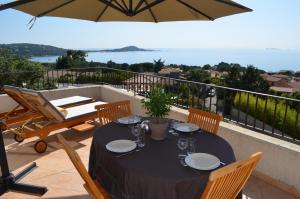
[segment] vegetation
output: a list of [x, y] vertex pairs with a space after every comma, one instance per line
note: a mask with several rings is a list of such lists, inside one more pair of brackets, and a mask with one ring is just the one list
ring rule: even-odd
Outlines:
[[286, 107], [285, 101], [277, 101], [277, 106], [276, 115], [274, 119], [274, 114], [276, 101], [273, 99], [268, 99], [267, 107], [265, 111], [265, 108], [266, 99], [259, 97], [258, 100], [257, 108], [255, 108], [256, 104], [256, 96], [249, 94], [249, 105], [247, 109], [247, 101], [248, 93], [241, 93], [240, 106], [239, 103], [239, 95], [236, 95], [234, 99], [234, 106], [254, 117], [272, 126], [274, 123], [274, 127], [282, 131], [288, 135], [293, 138], [300, 139], [300, 124], [296, 122], [297, 111], [289, 106], [287, 108], [286, 118], [284, 122]]
[[44, 74], [43, 70], [43, 66], [39, 63], [32, 62], [27, 60], [27, 59], [19, 57], [10, 53], [7, 49], [0, 49], [0, 87], [6, 84], [21, 87], [35, 88], [44, 89], [52, 88], [55, 86], [49, 82], [44, 82], [44, 84], [39, 84], [38, 80], [42, 78]]
[[196, 68], [189, 70], [186, 75], [188, 80], [198, 82], [210, 83], [210, 73], [209, 73], [206, 71], [200, 68]]
[[52, 46], [46, 45], [32, 44], [24, 43], [20, 43], [18, 44], [0, 44], [0, 48], [9, 50], [12, 53], [18, 56], [23, 57], [43, 56], [55, 56], [64, 54], [67, 50], [65, 49], [59, 48]]
[[236, 65], [233, 65], [230, 69], [228, 73], [229, 74], [225, 76], [225, 83], [224, 81], [225, 86], [233, 88], [241, 89], [251, 91], [257, 92], [268, 93], [269, 89], [269, 85], [268, 82], [263, 79], [260, 75], [260, 71], [256, 68], [252, 66], [247, 66], [249, 67], [245, 68], [243, 72], [241, 72], [240, 67]]
[[143, 105], [149, 115], [152, 116], [159, 118], [161, 118], [167, 115], [171, 109], [171, 107], [173, 103], [172, 96], [168, 93], [161, 87], [155, 87], [150, 93], [146, 95], [146, 99], [143, 99], [142, 102]]
[[86, 59], [85, 61], [86, 54], [84, 51], [78, 50], [80, 51], [68, 50], [65, 54], [59, 57], [58, 58], [56, 62], [56, 69], [61, 69], [78, 68], [83, 66], [81, 65], [86, 65]]

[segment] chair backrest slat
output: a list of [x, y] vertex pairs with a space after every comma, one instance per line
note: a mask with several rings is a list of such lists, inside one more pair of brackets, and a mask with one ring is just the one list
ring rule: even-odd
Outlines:
[[131, 109], [130, 106], [130, 101], [128, 100], [124, 101], [122, 101], [105, 104], [95, 106], [96, 111], [97, 109], [100, 124], [103, 125], [104, 125], [111, 122], [116, 120], [119, 118], [128, 116], [132, 115]]
[[20, 105], [26, 110], [36, 111], [35, 107], [33, 106], [29, 103], [22, 97], [21, 92], [17, 87], [5, 85], [3, 87], [3, 91], [15, 101]]
[[64, 116], [60, 113], [58, 109], [51, 104], [41, 93], [33, 90], [25, 89], [23, 89], [19, 88], [21, 96], [32, 106], [36, 109], [35, 110], [45, 117], [52, 121], [58, 122], [62, 122], [65, 120]]
[[219, 128], [219, 124], [223, 119], [223, 117], [217, 114], [212, 113], [208, 112], [193, 108], [190, 108], [189, 111], [188, 121], [189, 123], [193, 123], [197, 125], [202, 129], [208, 132], [212, 133], [217, 134]]
[[249, 158], [245, 160], [239, 161], [224, 167], [215, 171], [210, 174], [209, 180], [207, 184], [204, 192], [201, 197], [201, 199], [216, 199], [214, 198], [223, 199], [234, 199], [239, 193], [244, 186], [254, 170], [259, 160], [260, 160], [263, 153], [259, 152], [254, 154]]
[[62, 135], [58, 134], [57, 137], [59, 141], [63, 146], [63, 147], [73, 164], [80, 175], [85, 182], [85, 187], [86, 185], [88, 189], [92, 196], [97, 199], [105, 199], [108, 197], [105, 197], [103, 193], [100, 191], [98, 187], [93, 180], [86, 169], [80, 157], [76, 151], [70, 146]]

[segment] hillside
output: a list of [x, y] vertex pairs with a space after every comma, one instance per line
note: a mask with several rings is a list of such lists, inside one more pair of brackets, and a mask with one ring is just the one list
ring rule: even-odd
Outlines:
[[59, 56], [64, 54], [67, 50], [67, 49], [60, 48], [48, 45], [31, 44], [25, 43], [18, 43], [14, 44], [0, 44], [0, 48], [8, 49], [9, 50], [14, 54], [24, 57], [43, 56]]

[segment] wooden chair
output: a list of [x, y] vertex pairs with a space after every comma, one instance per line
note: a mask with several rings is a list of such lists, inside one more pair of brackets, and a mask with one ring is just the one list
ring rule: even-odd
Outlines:
[[101, 184], [96, 181], [93, 180], [86, 169], [80, 157], [76, 151], [72, 149], [63, 136], [59, 134], [57, 137], [59, 141], [63, 146], [64, 149], [75, 167], [78, 172], [84, 181], [86, 183], [83, 185], [90, 195], [95, 199], [111, 199], [111, 198], [104, 188], [101, 185]]
[[212, 113], [208, 112], [193, 108], [190, 108], [189, 111], [188, 121], [189, 123], [193, 123], [197, 125], [202, 129], [208, 132], [215, 134], [217, 134], [219, 128], [219, 124], [223, 119], [223, 117], [217, 114]]
[[105, 104], [95, 106], [95, 110], [96, 108], [98, 112], [99, 121], [101, 125], [104, 125], [111, 122], [116, 120], [119, 118], [128, 116], [132, 115], [131, 109], [130, 106], [130, 101], [128, 100], [124, 101], [122, 101]]
[[239, 193], [246, 183], [250, 176], [254, 170], [259, 160], [260, 160], [263, 153], [259, 152], [250, 156], [248, 159], [236, 162], [215, 171], [210, 174], [209, 179], [203, 194], [202, 193], [201, 199], [235, 199]]

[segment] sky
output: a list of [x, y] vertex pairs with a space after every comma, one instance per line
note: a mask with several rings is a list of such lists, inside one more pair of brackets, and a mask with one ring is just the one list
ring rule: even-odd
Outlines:
[[[12, 9], [0, 12], [0, 43], [32, 43], [53, 45], [59, 47], [76, 49], [93, 48], [117, 48], [130, 45], [135, 45], [144, 48], [223, 48], [256, 49], [274, 48], [285, 49], [300, 49], [300, 41], [299, 37], [300, 33], [300, 0], [235, 0], [240, 3], [254, 10], [253, 12], [245, 13], [222, 18], [214, 21], [178, 22], [148, 23], [102, 22], [98, 23], [72, 19], [67, 19], [48, 17], [38, 18], [32, 30], [28, 30], [27, 23], [31, 20], [31, 16]], [[0, 0], [0, 4], [11, 2], [8, 0]]]

